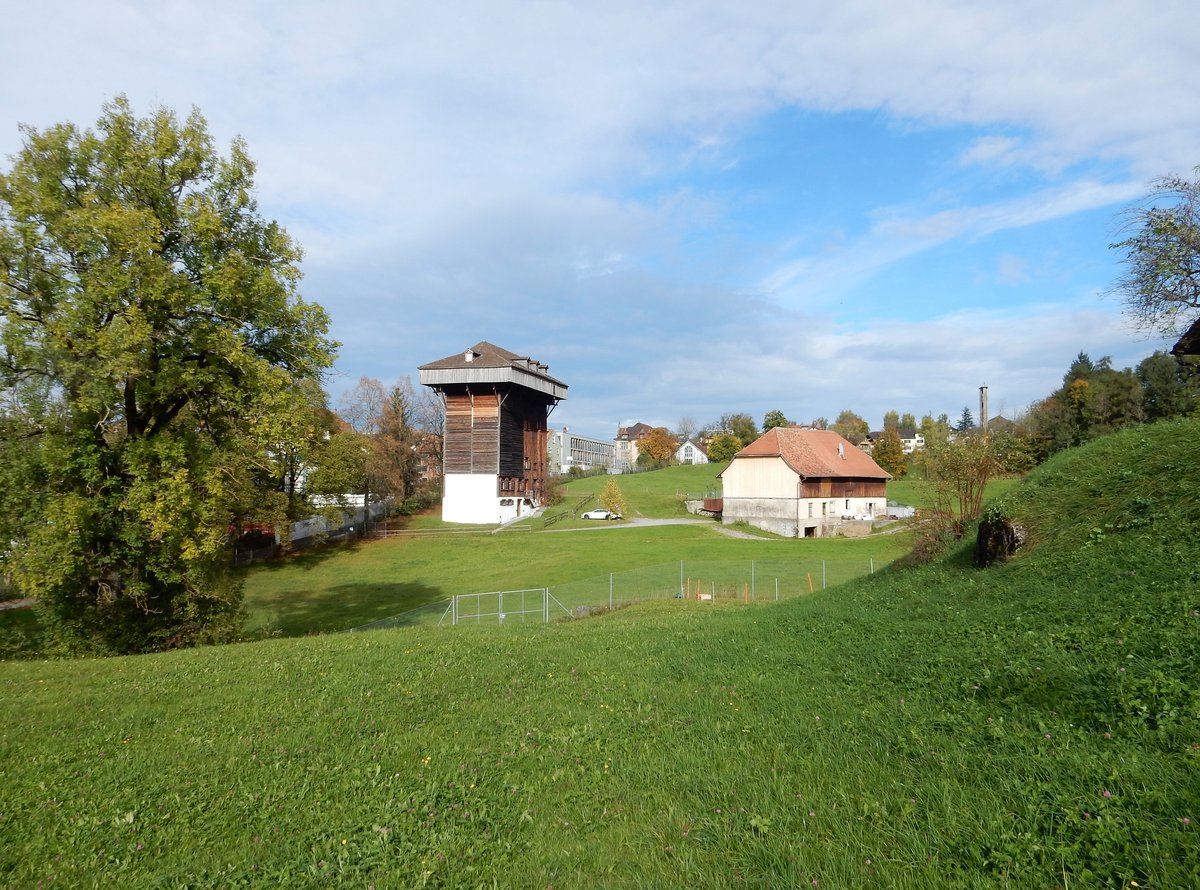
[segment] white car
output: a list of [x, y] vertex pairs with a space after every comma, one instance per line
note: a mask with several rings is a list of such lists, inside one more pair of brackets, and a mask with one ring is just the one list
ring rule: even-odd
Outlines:
[[611, 512], [605, 509], [595, 509], [581, 514], [581, 518], [585, 520], [616, 520], [621, 519], [621, 515], [617, 513]]

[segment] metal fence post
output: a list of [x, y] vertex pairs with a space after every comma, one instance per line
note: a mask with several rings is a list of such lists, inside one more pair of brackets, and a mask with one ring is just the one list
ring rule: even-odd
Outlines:
[[822, 590], [826, 589], [827, 585], [826, 572], [826, 561], [822, 559]]
[[755, 599], [755, 560], [751, 560], [751, 578], [750, 593], [751, 599]]

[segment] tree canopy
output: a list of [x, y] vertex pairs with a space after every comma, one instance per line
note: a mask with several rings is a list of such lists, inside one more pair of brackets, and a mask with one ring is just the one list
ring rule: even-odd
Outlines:
[[907, 456], [904, 451], [903, 444], [895, 427], [885, 427], [882, 435], [875, 443], [871, 453], [872, 457], [879, 466], [896, 478], [902, 477], [907, 469]]
[[710, 461], [717, 463], [728, 461], [743, 447], [739, 439], [730, 433], [721, 433], [712, 437], [708, 442], [708, 456]]
[[779, 410], [772, 410], [767, 412], [764, 416], [762, 427], [762, 432], [778, 427], [786, 427], [791, 425], [791, 421]]
[[672, 461], [674, 454], [680, 443], [665, 427], [656, 427], [646, 436], [638, 442], [639, 463], [649, 463], [655, 465], [664, 466]]
[[[1143, 422], [1147, 417], [1144, 407], [1143, 383], [1132, 369], [1115, 370], [1108, 356], [1093, 361], [1087, 353], [1080, 353], [1069, 367], [1059, 388], [1031, 408], [1027, 421], [1040, 457], [1083, 443], [1121, 428]], [[1162, 352], [1143, 361], [1139, 368], [1154, 398], [1153, 419], [1172, 416], [1191, 407], [1186, 379], [1187, 364]], [[1168, 376], [1162, 372], [1168, 367], [1173, 372]]]
[[743, 412], [723, 414], [720, 420], [720, 428], [728, 432], [738, 439], [742, 448], [758, 439], [759, 432], [752, 417], [748, 414]]
[[280, 226], [259, 216], [253, 190], [254, 167], [241, 140], [234, 140], [226, 157], [216, 151], [203, 118], [195, 109], [182, 123], [165, 107], [139, 119], [123, 96], [106, 105], [94, 131], [63, 123], [41, 131], [23, 126], [24, 144], [0, 182], [0, 456], [4, 492], [0, 504], [0, 539], [10, 543], [0, 566], [23, 592], [37, 596], [57, 636], [77, 649], [106, 652], [141, 651], [233, 636], [240, 632], [240, 589], [229, 568], [229, 543], [236, 524], [248, 518], [279, 522], [287, 510], [283, 492], [268, 492], [257, 480], [276, 472], [271, 452], [291, 435], [298, 412], [311, 411], [301, 385], [330, 367], [336, 345], [327, 338], [327, 314], [297, 295], [299, 249]]
[[869, 427], [864, 418], [848, 408], [840, 412], [836, 420], [829, 428], [856, 445], [868, 436]]
[[1200, 170], [1198, 166], [1192, 179], [1171, 175], [1156, 180], [1146, 201], [1126, 212], [1126, 228], [1130, 236], [1110, 246], [1123, 252], [1124, 271], [1115, 284], [1113, 290], [1123, 298], [1127, 312], [1139, 326], [1165, 335], [1174, 335], [1200, 317]]

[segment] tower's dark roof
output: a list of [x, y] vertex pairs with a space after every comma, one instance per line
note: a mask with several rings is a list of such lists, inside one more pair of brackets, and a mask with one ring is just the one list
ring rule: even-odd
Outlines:
[[513, 383], [543, 392], [558, 400], [566, 397], [567, 385], [548, 374], [548, 365], [526, 356], [522, 356], [487, 341], [482, 341], [463, 351], [418, 367], [421, 383], [437, 388], [441, 386], [476, 383]]

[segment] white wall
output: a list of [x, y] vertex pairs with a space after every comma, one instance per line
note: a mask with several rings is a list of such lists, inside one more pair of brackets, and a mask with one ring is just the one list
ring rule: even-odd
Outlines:
[[494, 474], [446, 474], [442, 515], [443, 520], [449, 522], [477, 524], [494, 524], [502, 521], [498, 494], [498, 476]]
[[733, 460], [721, 475], [724, 497], [729, 498], [749, 498], [778, 497], [795, 499], [798, 495], [797, 484], [800, 478], [778, 456], [757, 458], [740, 458]]
[[886, 499], [877, 497], [853, 497], [799, 498], [799, 477], [778, 457], [736, 458], [722, 474], [724, 504], [723, 521], [727, 523], [740, 521], [781, 535], [803, 537], [809, 528], [816, 537], [834, 533], [844, 514], [882, 516], [886, 514]]

